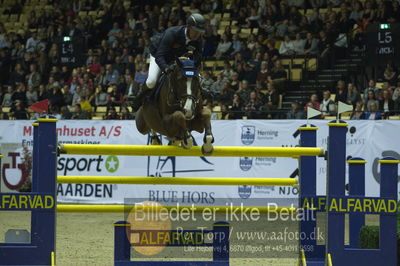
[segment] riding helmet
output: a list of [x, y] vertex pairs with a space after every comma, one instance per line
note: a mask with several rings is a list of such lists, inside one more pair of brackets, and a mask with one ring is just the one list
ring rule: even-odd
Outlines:
[[206, 21], [204, 17], [200, 14], [196, 13], [190, 15], [187, 20], [187, 25], [191, 27], [195, 30], [201, 32], [205, 32], [205, 25]]

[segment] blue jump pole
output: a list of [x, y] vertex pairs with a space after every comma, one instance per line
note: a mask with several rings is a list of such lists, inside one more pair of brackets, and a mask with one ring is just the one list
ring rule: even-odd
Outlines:
[[[299, 199], [299, 207], [301, 207], [305, 199], [314, 199], [317, 194], [317, 158], [314, 156], [301, 156], [299, 162], [299, 182], [300, 186]], [[308, 264], [317, 263], [324, 261], [325, 253], [325, 245], [317, 245], [317, 240], [310, 238], [299, 239], [300, 249], [304, 249], [305, 255]], [[299, 231], [308, 236], [310, 236], [314, 234], [317, 227], [316, 215], [318, 211], [311, 209], [305, 208], [301, 210], [304, 212], [304, 219], [301, 220], [299, 224]], [[317, 140], [316, 136], [318, 128], [314, 125], [308, 126], [303, 126], [299, 127], [300, 133], [300, 147], [317, 147]]]
[[[367, 163], [364, 159], [360, 158], [353, 158], [347, 161], [349, 167], [349, 197], [365, 197], [365, 164]], [[360, 232], [361, 228], [365, 225], [365, 214], [361, 213], [349, 213], [349, 248], [360, 248]]]
[[[397, 258], [397, 210], [393, 213], [385, 213], [380, 215], [380, 247], [382, 254], [381, 261], [385, 261], [385, 265], [398, 265]], [[392, 157], [386, 157], [379, 161], [381, 164], [380, 174], [381, 176], [380, 193], [380, 197], [389, 199], [393, 200], [397, 203], [398, 187], [398, 165], [399, 161]]]
[[22, 201], [23, 197], [27, 198], [35, 196], [41, 199], [44, 204], [39, 204], [33, 207], [27, 207], [23, 204], [20, 206], [11, 206], [5, 210], [16, 211], [31, 211], [31, 243], [0, 243], [0, 261], [1, 265], [51, 265], [52, 259], [52, 252], [55, 252], [56, 200], [56, 173], [57, 151], [56, 119], [40, 118], [34, 128], [33, 166], [32, 173], [32, 191], [27, 193], [8, 193], [1, 199], [11, 198], [17, 202]]
[[[397, 265], [397, 226], [396, 222], [397, 212], [397, 195], [398, 161], [393, 158], [389, 157], [380, 160], [381, 166], [381, 176], [380, 197], [365, 197], [365, 161], [361, 158], [354, 158], [348, 161], [349, 165], [349, 196], [345, 192], [345, 178], [346, 138], [347, 124], [341, 123], [329, 123], [328, 160], [327, 207], [326, 206], [327, 218], [327, 244], [326, 255], [331, 255], [333, 265], [349, 266], [358, 265]], [[359, 233], [361, 228], [365, 222], [365, 213], [377, 214], [380, 215], [380, 244], [379, 249], [359, 249]], [[345, 214], [349, 214], [350, 222], [350, 232], [349, 245], [345, 245]], [[384, 207], [382, 208], [372, 207], [379, 205]]]

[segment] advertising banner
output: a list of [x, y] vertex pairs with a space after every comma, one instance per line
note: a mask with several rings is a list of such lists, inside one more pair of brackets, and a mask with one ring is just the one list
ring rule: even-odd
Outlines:
[[[59, 157], [57, 167], [59, 175], [138, 176], [179, 177], [268, 177], [283, 178], [296, 176], [298, 164], [297, 159], [273, 157], [269, 158], [255, 157], [221, 158], [216, 157], [114, 156], [85, 156], [63, 155]], [[242, 199], [267, 198], [284, 199], [297, 197], [298, 190], [292, 187], [242, 186], [187, 186], [141, 185], [81, 184], [59, 184], [57, 188], [59, 202], [105, 203], [123, 203], [126, 198], [142, 198], [168, 205], [179, 203], [185, 205], [195, 204], [212, 205], [224, 205], [224, 199]], [[348, 121], [347, 148], [348, 156], [361, 157], [368, 161], [366, 165], [366, 193], [370, 196], [379, 196], [379, 176], [378, 159], [385, 156], [393, 156], [400, 159], [400, 141], [397, 135], [400, 121]], [[297, 128], [307, 122], [299, 120], [239, 120], [231, 121], [217, 120], [212, 123], [216, 146], [254, 146], [293, 147], [299, 145], [300, 136]], [[4, 156], [2, 163], [2, 176], [0, 184], [0, 192], [20, 191], [30, 178], [32, 157], [31, 153], [33, 133], [32, 121], [0, 121], [0, 151]], [[85, 144], [110, 144], [147, 145], [150, 137], [139, 134], [134, 121], [90, 120], [62, 120], [57, 123], [58, 143]], [[317, 158], [317, 184], [318, 194], [325, 194], [326, 181], [326, 161], [322, 158]], [[312, 123], [318, 127], [317, 136], [317, 146], [326, 148], [328, 133], [327, 120], [313, 120]], [[193, 133], [196, 145], [202, 145], [203, 134]], [[165, 145], [169, 142], [164, 138], [162, 143]], [[41, 159], [46, 159], [44, 154]]]

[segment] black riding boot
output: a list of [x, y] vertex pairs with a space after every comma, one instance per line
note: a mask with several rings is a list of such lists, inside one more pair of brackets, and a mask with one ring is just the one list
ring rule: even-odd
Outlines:
[[140, 85], [140, 88], [136, 96], [133, 100], [132, 103], [132, 107], [134, 111], [137, 111], [142, 105], [144, 101], [146, 96], [149, 89], [146, 85], [145, 83], [144, 83]]

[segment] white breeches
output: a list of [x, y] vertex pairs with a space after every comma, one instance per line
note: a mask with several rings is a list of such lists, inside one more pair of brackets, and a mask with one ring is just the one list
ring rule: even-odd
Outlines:
[[151, 54], [150, 57], [150, 63], [149, 68], [148, 77], [146, 81], [146, 84], [148, 88], [153, 89], [156, 85], [159, 77], [161, 73], [161, 70], [157, 64], [154, 57]]

